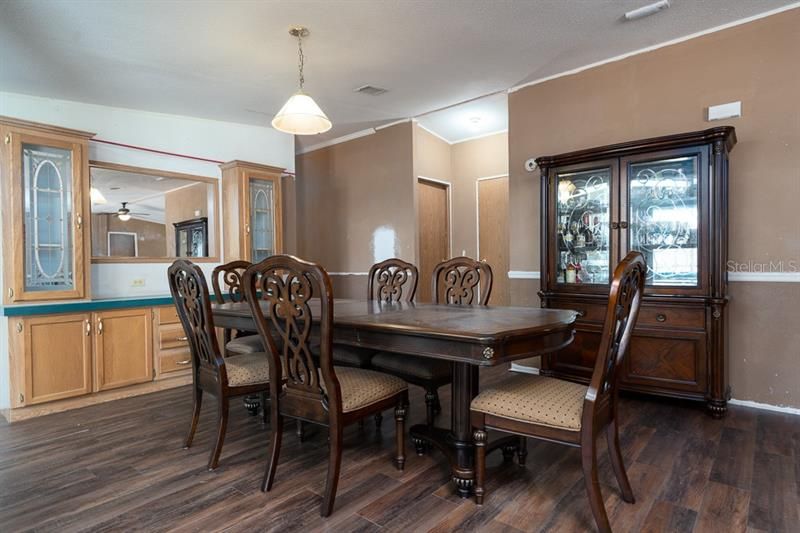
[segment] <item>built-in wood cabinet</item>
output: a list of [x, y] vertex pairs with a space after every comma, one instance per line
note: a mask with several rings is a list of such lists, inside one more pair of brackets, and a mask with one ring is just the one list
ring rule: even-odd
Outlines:
[[87, 313], [29, 317], [9, 322], [11, 329], [9, 333], [12, 345], [11, 358], [15, 364], [12, 373], [13, 405], [30, 405], [92, 393], [92, 338], [91, 315]]
[[719, 128], [613, 145], [536, 159], [541, 172], [541, 303], [547, 308], [577, 309], [576, 338], [571, 345], [542, 359], [542, 374], [586, 381], [590, 378], [601, 337], [610, 283], [615, 265], [632, 249], [643, 253], [648, 266], [644, 300], [623, 368], [620, 385], [629, 390], [706, 401], [711, 415], [723, 416], [729, 395], [726, 370], [727, 306], [727, 250], [728, 154], [737, 141], [733, 127]]
[[224, 260], [228, 261], [241, 259], [256, 262], [283, 251], [283, 238], [281, 176], [284, 169], [240, 161], [233, 161], [222, 165], [223, 206]]
[[94, 378], [94, 391], [102, 391], [150, 381], [153, 379], [152, 323], [150, 308], [134, 308], [93, 313]]
[[154, 308], [154, 332], [153, 340], [155, 355], [156, 378], [182, 371], [188, 372], [192, 368], [191, 354], [187, 338], [174, 305]]
[[0, 187], [2, 191], [2, 212], [5, 235], [3, 246], [4, 303], [47, 300], [84, 298], [88, 296], [90, 284], [88, 279], [89, 249], [88, 140], [95, 134], [0, 117]]

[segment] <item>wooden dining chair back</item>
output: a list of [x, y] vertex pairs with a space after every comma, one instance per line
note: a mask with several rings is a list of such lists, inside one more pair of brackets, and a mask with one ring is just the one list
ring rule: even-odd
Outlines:
[[228, 420], [229, 398], [248, 394], [265, 393], [268, 389], [268, 361], [264, 352], [223, 358], [217, 340], [211, 309], [209, 292], [205, 277], [201, 269], [190, 261], [178, 259], [168, 268], [168, 281], [173, 301], [190, 347], [192, 362], [194, 407], [190, 429], [184, 444], [185, 449], [190, 447], [197, 427], [204, 391], [218, 398], [218, 418], [217, 437], [208, 464], [209, 470], [217, 467], [223, 444]]
[[478, 261], [468, 257], [457, 257], [440, 263], [434, 267], [432, 279], [434, 303], [465, 305], [488, 305], [488, 301], [491, 294], [493, 278], [492, 270], [489, 264], [484, 261]]
[[397, 258], [391, 258], [375, 264], [370, 269], [368, 279], [368, 299], [384, 302], [412, 302], [416, 293], [419, 275], [417, 266]]
[[[216, 267], [212, 273], [212, 285], [215, 297], [216, 303], [235, 303], [244, 301], [243, 284], [243, 275], [245, 271], [252, 263], [244, 260], [236, 260]], [[251, 332], [245, 332], [224, 328], [223, 336], [224, 355], [249, 353], [266, 351], [259, 337]]]
[[[611, 284], [602, 337], [591, 379], [587, 386], [542, 376], [516, 376], [495, 387], [483, 391], [472, 401], [471, 414], [476, 450], [476, 501], [482, 504], [485, 494], [485, 473], [486, 453], [499, 448], [518, 447], [520, 463], [524, 463], [525, 437], [528, 436], [581, 448], [582, 467], [591, 509], [598, 528], [605, 533], [611, 531], [600, 488], [597, 469], [596, 438], [602, 430], [606, 435], [611, 465], [625, 501], [633, 504], [635, 500], [624, 466], [619, 445], [617, 414], [619, 369], [623, 363], [637, 319], [643, 292], [647, 268], [643, 256], [638, 252], [631, 252], [616, 266]], [[488, 445], [486, 428], [491, 428], [521, 436], [501, 438]]]
[[[397, 453], [394, 461], [401, 471], [405, 462], [404, 445], [404, 423], [407, 400], [407, 385], [399, 378], [360, 368], [335, 366], [332, 347], [334, 301], [330, 277], [319, 265], [286, 255], [275, 255], [251, 266], [244, 274], [244, 291], [258, 330], [271, 357], [270, 370], [271, 374], [270, 405], [272, 425], [271, 453], [262, 485], [263, 492], [271, 490], [281, 449], [284, 416], [329, 427], [329, 468], [325, 494], [321, 509], [322, 517], [332, 513], [341, 464], [343, 429], [346, 425], [394, 406], [397, 426]], [[315, 321], [319, 323], [319, 346], [312, 344], [312, 325]]]

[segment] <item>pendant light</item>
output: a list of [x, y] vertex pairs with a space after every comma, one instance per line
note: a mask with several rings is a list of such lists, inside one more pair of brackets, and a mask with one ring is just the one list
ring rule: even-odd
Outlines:
[[309, 36], [309, 30], [304, 27], [296, 27], [289, 30], [289, 34], [298, 38], [299, 62], [299, 89], [284, 105], [273, 119], [271, 123], [274, 128], [283, 132], [298, 135], [309, 135], [322, 133], [331, 129], [332, 123], [312, 98], [303, 91], [304, 85], [304, 56], [302, 46], [302, 38]]

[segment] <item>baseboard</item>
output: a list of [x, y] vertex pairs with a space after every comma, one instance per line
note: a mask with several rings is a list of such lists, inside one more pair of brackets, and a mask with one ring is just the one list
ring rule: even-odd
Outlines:
[[727, 402], [731, 405], [735, 405], [770, 411], [796, 415], [800, 415], [800, 408], [779, 406], [746, 400], [731, 399]]
[[164, 377], [158, 380], [113, 390], [105, 391], [88, 395], [18, 408], [1, 410], [0, 414], [10, 423], [55, 413], [67, 411], [120, 399], [132, 397], [186, 385], [192, 383], [192, 374], [182, 372], [174, 377]]

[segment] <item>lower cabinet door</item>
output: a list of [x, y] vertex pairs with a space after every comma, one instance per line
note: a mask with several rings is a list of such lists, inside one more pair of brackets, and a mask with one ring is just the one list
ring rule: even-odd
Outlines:
[[152, 322], [150, 308], [98, 312], [93, 314], [94, 330], [95, 380], [95, 391], [102, 391], [153, 380]]
[[21, 399], [25, 406], [87, 394], [92, 391], [91, 363], [92, 355], [90, 315], [86, 313], [77, 314], [31, 317], [23, 320], [23, 346], [25, 377], [25, 391]]
[[707, 376], [706, 363], [706, 337], [704, 332], [698, 332], [649, 328], [636, 328], [631, 340], [622, 375], [622, 387], [626, 388], [658, 393], [673, 394], [683, 391], [687, 393], [703, 393], [706, 389]]

